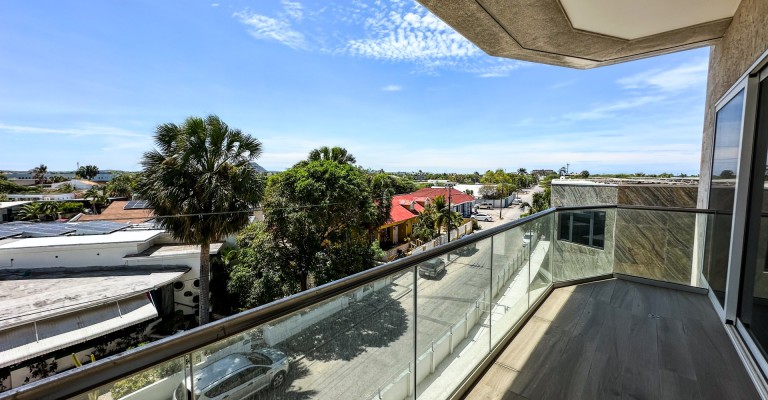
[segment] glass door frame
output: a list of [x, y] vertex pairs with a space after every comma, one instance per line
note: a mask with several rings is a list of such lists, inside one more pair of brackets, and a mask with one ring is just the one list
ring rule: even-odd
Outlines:
[[[752, 298], [755, 278], [754, 273], [757, 257], [762, 203], [755, 200], [763, 200], [763, 183], [765, 179], [766, 154], [768, 154], [768, 135], [759, 136], [757, 130], [758, 106], [760, 85], [762, 81], [768, 79], [768, 51], [765, 51], [758, 59], [716, 104], [715, 113], [742, 90], [745, 90], [744, 109], [742, 115], [741, 138], [739, 148], [739, 165], [734, 204], [724, 308], [719, 308], [719, 304], [710, 291], [710, 297], [723, 322], [735, 326], [741, 340], [751, 353], [752, 358], [762, 371], [763, 375], [768, 375], [768, 361], [758, 345], [740, 319], [741, 311]], [[751, 205], [758, 208], [750, 209]], [[765, 127], [762, 131], [768, 132]]]

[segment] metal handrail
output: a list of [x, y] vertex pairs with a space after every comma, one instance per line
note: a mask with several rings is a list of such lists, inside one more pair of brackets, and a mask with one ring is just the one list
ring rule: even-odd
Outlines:
[[554, 213], [562, 211], [593, 209], [623, 208], [637, 210], [713, 213], [713, 210], [693, 209], [678, 209], [613, 205], [550, 208], [544, 211], [471, 234], [421, 253], [400, 259], [276, 301], [148, 344], [137, 348], [126, 351], [84, 366], [63, 372], [0, 394], [0, 399], [31, 400], [66, 398], [81, 394], [171, 360], [179, 358], [226, 338], [239, 334], [274, 320], [398, 272], [404, 271], [430, 259], [444, 255], [467, 245], [472, 244]]

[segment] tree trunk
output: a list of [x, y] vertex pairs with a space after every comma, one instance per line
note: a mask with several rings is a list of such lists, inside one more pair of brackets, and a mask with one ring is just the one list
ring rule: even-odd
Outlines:
[[208, 324], [209, 320], [209, 298], [210, 294], [209, 290], [210, 270], [210, 243], [204, 243], [199, 246], [201, 247], [200, 254], [200, 275], [199, 280], [200, 284], [199, 305], [199, 315], [200, 325]]

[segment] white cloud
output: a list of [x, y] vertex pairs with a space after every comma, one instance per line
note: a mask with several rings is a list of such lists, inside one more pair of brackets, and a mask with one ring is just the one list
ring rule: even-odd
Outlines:
[[402, 86], [396, 85], [388, 85], [381, 88], [382, 91], [387, 91], [391, 92], [396, 91], [400, 91], [403, 89]]
[[211, 7], [219, 7], [219, 3], [213, 3], [212, 2]]
[[463, 58], [480, 54], [482, 52], [470, 42], [432, 14], [421, 8], [409, 12], [399, 9], [394, 9], [387, 13], [381, 13], [365, 20], [365, 28], [368, 38], [348, 40], [346, 48], [349, 54], [378, 59], [405, 61]]
[[388, 1], [375, 1], [368, 4], [355, 0], [348, 4], [324, 3], [320, 6], [312, 7], [292, 0], [281, 0], [282, 8], [272, 16], [263, 15], [247, 10], [234, 14], [240, 22], [247, 25], [252, 36], [258, 39], [278, 41], [295, 49], [413, 64], [416, 72], [435, 74], [440, 70], [462, 71], [486, 78], [506, 76], [527, 63], [489, 57], [477, 47], [415, 1], [392, 0]]
[[95, 125], [86, 125], [76, 128], [48, 128], [29, 126], [11, 125], [0, 123], [0, 132], [16, 134], [60, 135], [79, 136], [123, 137], [146, 137], [147, 135], [127, 130], [120, 128]]
[[239, 21], [249, 27], [248, 31], [254, 38], [262, 40], [274, 40], [295, 49], [301, 49], [306, 47], [305, 39], [303, 34], [293, 29], [288, 21], [281, 19], [277, 19], [244, 10], [233, 14]]
[[668, 70], [655, 69], [630, 76], [618, 80], [617, 83], [627, 89], [655, 89], [663, 91], [676, 91], [686, 89], [693, 87], [701, 87], [706, 84], [708, 65], [707, 60], [700, 60], [694, 63], [682, 65]]
[[303, 7], [301, 3], [287, 0], [284, 0], [281, 2], [284, 8], [284, 13], [289, 17], [300, 22], [303, 18]]
[[484, 78], [488, 78], [507, 77], [513, 71], [525, 65], [523, 62], [508, 60], [503, 60], [503, 62], [495, 65], [491, 65], [487, 66], [479, 67], [474, 71], [479, 77]]
[[613, 103], [605, 105], [601, 105], [587, 111], [566, 114], [565, 118], [573, 120], [596, 120], [616, 117], [616, 111], [623, 111], [639, 107], [664, 100], [664, 96], [641, 96], [639, 97], [631, 98], [617, 101]]

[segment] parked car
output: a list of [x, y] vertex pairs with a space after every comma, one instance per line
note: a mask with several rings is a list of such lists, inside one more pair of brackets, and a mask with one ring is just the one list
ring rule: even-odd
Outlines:
[[286, 354], [278, 350], [272, 349], [262, 349], [249, 353], [238, 353], [230, 354], [194, 371], [194, 387], [195, 397], [191, 396], [191, 379], [187, 378], [178, 386], [173, 395], [173, 400], [190, 399], [220, 399], [237, 400], [242, 399], [264, 389], [281, 387], [284, 383], [289, 369], [289, 360]]
[[480, 221], [493, 222], [493, 218], [490, 215], [482, 213], [478, 213], [474, 215], [474, 218], [478, 221]]
[[517, 197], [513, 199], [511, 204], [518, 205], [520, 205], [522, 202], [521, 198]]
[[527, 246], [530, 244], [532, 237], [532, 233], [530, 232], [526, 232], [523, 237], [523, 246]]
[[477, 205], [478, 208], [483, 209], [493, 209], [493, 202], [485, 201], [487, 202], [482, 202]]
[[464, 257], [472, 255], [478, 251], [475, 243], [468, 245], [460, 248], [451, 253], [452, 255], [459, 256], [464, 256]]
[[436, 278], [440, 276], [446, 269], [446, 265], [443, 259], [439, 258], [434, 258], [424, 262], [419, 265], [419, 275], [423, 277]]

